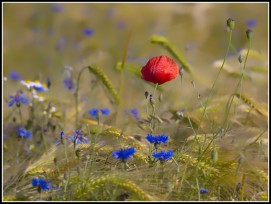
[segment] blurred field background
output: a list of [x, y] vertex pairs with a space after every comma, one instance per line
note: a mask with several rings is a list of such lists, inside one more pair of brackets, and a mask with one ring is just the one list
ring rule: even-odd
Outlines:
[[[38, 80], [45, 83], [47, 77], [51, 77], [52, 85], [49, 91], [44, 94], [46, 103], [51, 100], [62, 118], [58, 121], [65, 131], [72, 134], [75, 130], [75, 112], [73, 95], [72, 91], [64, 89], [63, 81], [65, 74], [64, 67], [69, 66], [73, 68], [71, 72], [73, 79], [76, 79], [79, 72], [85, 66], [96, 64], [109, 78], [114, 88], [119, 91], [120, 79], [120, 73], [116, 68], [117, 63], [122, 61], [123, 54], [129, 33], [131, 33], [127, 51], [126, 64], [123, 71], [124, 77], [120, 97], [120, 106], [115, 105], [111, 96], [97, 77], [86, 72], [82, 76], [80, 84], [79, 103], [79, 118], [90, 118], [86, 112], [90, 109], [96, 107], [102, 108], [106, 107], [112, 110], [110, 116], [103, 118], [102, 122], [133, 136], [139, 135], [143, 141], [146, 134], [146, 129], [139, 129], [135, 121], [128, 117], [126, 110], [136, 107], [142, 117], [146, 117], [146, 101], [144, 91], [153, 92], [153, 86], [142, 80], [140, 70], [152, 56], [167, 55], [173, 58], [167, 50], [156, 44], [149, 43], [152, 35], [161, 35], [167, 38], [177, 49], [181, 51], [199, 78], [194, 81], [202, 100], [206, 99], [219, 69], [213, 64], [218, 60], [222, 60], [225, 54], [228, 40], [226, 21], [229, 17], [235, 20], [235, 27], [233, 31], [232, 46], [226, 61], [227, 68], [223, 70], [215, 88], [214, 96], [211, 102], [215, 108], [210, 110], [210, 114], [215, 122], [222, 123], [227, 97], [232, 94], [240, 76], [231, 73], [240, 73], [238, 58], [240, 50], [248, 48], [248, 43], [245, 31], [249, 28], [253, 31], [251, 46], [252, 51], [247, 62], [246, 77], [243, 81], [242, 92], [255, 101], [264, 112], [263, 116], [251, 111], [247, 104], [239, 101], [239, 115], [231, 121], [233, 125], [228, 136], [220, 143], [222, 160], [235, 159], [248, 140], [255, 137], [264, 130], [268, 131], [268, 44], [268, 4], [262, 3], [105, 3], [3, 3], [3, 77], [7, 78], [3, 83], [3, 119], [7, 118], [11, 114], [11, 109], [6, 105], [9, 95], [13, 95], [23, 87], [9, 79], [9, 72], [14, 70], [21, 74], [23, 80]], [[163, 97], [158, 113], [171, 120], [171, 111], [176, 111], [183, 108], [195, 118], [199, 119], [201, 113], [199, 101], [191, 83], [192, 77], [185, 71], [181, 82], [180, 77], [161, 86], [159, 92]], [[6, 187], [19, 171], [23, 172], [28, 164], [24, 162], [15, 164], [12, 152], [16, 149], [15, 133], [8, 129], [3, 132], [7, 139], [3, 150], [4, 158], [4, 168], [3, 179]], [[159, 128], [160, 133], [171, 135], [171, 145], [175, 148], [180, 147], [185, 139], [193, 134], [192, 130], [184, 128], [183, 124], [173, 122], [168, 124], [163, 123]], [[267, 132], [264, 132], [261, 146], [265, 159], [262, 159], [258, 149], [248, 154], [246, 160], [250, 166], [255, 166], [267, 173], [268, 165], [266, 158], [268, 153], [268, 145]], [[48, 134], [47, 143], [50, 148], [58, 138], [61, 130], [57, 128], [56, 132]], [[42, 146], [34, 140], [30, 144], [40, 148], [40, 151], [35, 150], [32, 156], [37, 159], [43, 152]], [[170, 197], [160, 197], [158, 192], [154, 200], [177, 200], [181, 198], [174, 194]], [[247, 197], [251, 200], [259, 200], [252, 186]], [[16, 194], [9, 186], [4, 193], [8, 195]], [[4, 129], [13, 119], [3, 120]], [[198, 199], [191, 194], [184, 200], [193, 200]], [[23, 108], [23, 117], [28, 118], [28, 112]], [[85, 28], [91, 30], [90, 36], [84, 33]], [[119, 148], [121, 144], [113, 143], [114, 147]], [[210, 129], [206, 128], [204, 133], [210, 133]], [[228, 200], [230, 196], [226, 195], [223, 199]], [[34, 160], [30, 159], [29, 164]], [[247, 116], [251, 112], [251, 117]], [[13, 167], [18, 164], [18, 168]]]

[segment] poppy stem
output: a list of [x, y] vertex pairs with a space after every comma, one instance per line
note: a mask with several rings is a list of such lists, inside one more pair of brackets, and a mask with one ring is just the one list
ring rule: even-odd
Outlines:
[[158, 85], [158, 83], [156, 83], [153, 96], [153, 97], [155, 101], [155, 95]]
[[[158, 83], [156, 83], [153, 96], [154, 102], [156, 99], [155, 100], [155, 95], [158, 85]], [[155, 116], [155, 103], [153, 106], [153, 116]]]
[[155, 115], [155, 95], [158, 85], [158, 83], [156, 83], [153, 96], [153, 100], [151, 99], [152, 110], [152, 114], [150, 126], [151, 132], [153, 132], [155, 128], [155, 123], [154, 119]]

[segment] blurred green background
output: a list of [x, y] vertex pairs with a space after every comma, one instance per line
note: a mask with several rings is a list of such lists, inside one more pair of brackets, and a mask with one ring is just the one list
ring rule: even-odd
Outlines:
[[[65, 3], [61, 4], [45, 3], [4, 3], [3, 8], [3, 45], [3, 74], [8, 77], [10, 70], [16, 70], [21, 74], [24, 80], [38, 80], [45, 82], [47, 76], [51, 77], [52, 85], [50, 96], [68, 103], [71, 101], [66, 99], [72, 96], [68, 91], [64, 90], [63, 80], [64, 76], [63, 66], [73, 66], [72, 74], [74, 79], [82, 67], [95, 63], [108, 75], [114, 86], [118, 90], [120, 75], [115, 69], [116, 63], [122, 60], [123, 52], [129, 31], [133, 32], [127, 49], [126, 67], [131, 67], [138, 72], [151, 57], [164, 54], [172, 57], [167, 51], [158, 45], [150, 44], [150, 36], [154, 34], [164, 36], [177, 48], [181, 51], [197, 73], [208, 83], [202, 84], [196, 82], [197, 87], [204, 97], [213, 82], [218, 70], [213, 67], [213, 62], [224, 57], [228, 40], [228, 34], [226, 24], [228, 18], [234, 19], [236, 24], [233, 34], [232, 47], [230, 54], [233, 60], [233, 68], [239, 72], [238, 56], [237, 52], [248, 46], [245, 32], [247, 28], [253, 29], [253, 36], [251, 47], [262, 55], [261, 66], [267, 67], [268, 41], [268, 3], [262, 3]], [[163, 96], [166, 100], [162, 103], [169, 107], [178, 108], [184, 103], [196, 101], [189, 74], [185, 72], [181, 89], [180, 79], [167, 83], [163, 87], [166, 91]], [[142, 81], [140, 77], [126, 70], [125, 74], [124, 87], [121, 97], [125, 102], [122, 107], [144, 106], [144, 93], [147, 89], [150, 93], [154, 89]], [[82, 80], [82, 100], [88, 98], [87, 107], [99, 105], [110, 106], [109, 100], [104, 100], [106, 95], [102, 94], [104, 90], [99, 88], [91, 89], [91, 83], [95, 77], [85, 74]], [[249, 92], [252, 96], [262, 101], [267, 101], [267, 72], [263, 75], [252, 77], [252, 82], [244, 83], [244, 90]], [[224, 73], [218, 84], [222, 94], [231, 93], [238, 79], [230, 77]], [[18, 85], [8, 81], [5, 85], [4, 98], [18, 89]], [[84, 33], [85, 28], [91, 29], [93, 33], [87, 37]], [[249, 58], [248, 65], [253, 61]], [[226, 81], [228, 86], [224, 87]]]

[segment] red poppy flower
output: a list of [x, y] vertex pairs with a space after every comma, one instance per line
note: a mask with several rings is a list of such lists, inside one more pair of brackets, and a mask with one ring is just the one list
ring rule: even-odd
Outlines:
[[176, 78], [178, 76], [179, 72], [179, 68], [176, 62], [170, 58], [166, 56], [162, 55], [163, 56], [152, 57], [142, 69], [141, 71], [142, 75], [142, 79], [143, 79], [150, 82], [156, 83], [160, 84], [159, 85], [172, 80]]

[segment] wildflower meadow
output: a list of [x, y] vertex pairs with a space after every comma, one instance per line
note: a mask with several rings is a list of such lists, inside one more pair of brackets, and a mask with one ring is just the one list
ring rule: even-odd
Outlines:
[[3, 26], [2, 101], [2, 192], [2, 201], [269, 201], [269, 195], [268, 84], [268, 3], [98, 3], [13, 3], [2, 3]]

